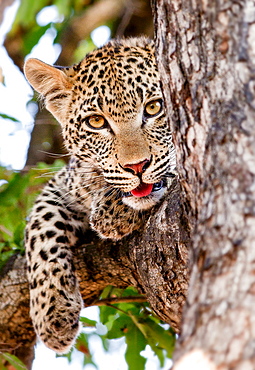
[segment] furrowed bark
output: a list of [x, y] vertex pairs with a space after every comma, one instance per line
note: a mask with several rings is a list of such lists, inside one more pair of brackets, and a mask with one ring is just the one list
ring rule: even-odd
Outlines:
[[75, 264], [80, 282], [80, 287], [85, 304], [91, 304], [105, 286], [110, 285], [121, 287], [134, 286], [145, 295], [153, 310], [162, 320], [170, 324], [178, 333], [180, 325], [183, 305], [185, 301], [188, 283], [187, 260], [190, 236], [189, 235], [190, 226], [180, 201], [180, 188], [177, 179], [173, 185], [171, 190], [164, 202], [154, 210], [145, 225], [143, 230], [136, 232], [119, 242], [103, 241], [96, 238], [80, 250], [75, 250]]
[[254, 70], [255, 58], [255, 4], [251, 1], [203, 1], [159, 0], [153, 2], [158, 62], [162, 80], [162, 86], [169, 113], [169, 119], [176, 147], [181, 186], [185, 196], [184, 206], [189, 212], [189, 219], [193, 227], [193, 244], [190, 260], [191, 279], [187, 301], [184, 311], [181, 333], [175, 354], [176, 370], [196, 368], [196, 369], [247, 370], [255, 368], [254, 348], [255, 328], [255, 276], [254, 272], [255, 260], [255, 124]]

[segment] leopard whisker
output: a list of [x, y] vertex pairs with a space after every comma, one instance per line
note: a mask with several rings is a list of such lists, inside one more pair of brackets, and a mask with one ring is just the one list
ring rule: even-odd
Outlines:
[[[78, 199], [83, 199], [83, 200], [87, 198], [85, 197], [89, 197], [91, 194], [95, 193], [95, 190], [94, 189], [84, 194], [80, 195]], [[67, 208], [68, 207], [77, 201], [77, 199], [75, 199], [73, 200], [67, 204]], [[76, 190], [81, 189], [81, 186], [80, 188], [76, 188]], [[110, 186], [109, 187], [110, 189]]]
[[[58, 200], [62, 200], [64, 199], [74, 191], [76, 192], [80, 190], [83, 190], [87, 188], [90, 188], [91, 184], [90, 183], [86, 185], [82, 184], [84, 185], [77, 187], [74, 189], [72, 189], [67, 192], [66, 191], [64, 195], [63, 193], [63, 196], [58, 198]], [[94, 193], [95, 191], [95, 189], [94, 189], [90, 191], [89, 191], [82, 195], [81, 196], [81, 197], [85, 197], [86, 196]], [[63, 191], [66, 188], [62, 188]]]
[[57, 170], [55, 171], [47, 172], [39, 175], [34, 178], [39, 179], [45, 177], [53, 177], [53, 175], [54, 175], [59, 171]]
[[60, 157], [58, 158], [70, 157], [70, 154], [68, 153], [54, 153], [42, 150], [37, 150], [41, 153], [47, 154], [48, 156], [53, 157]]

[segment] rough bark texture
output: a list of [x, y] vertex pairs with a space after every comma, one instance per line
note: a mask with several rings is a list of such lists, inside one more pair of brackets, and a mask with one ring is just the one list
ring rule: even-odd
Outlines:
[[[119, 287], [135, 286], [142, 293], [146, 296], [154, 312], [163, 320], [171, 325], [177, 331], [179, 330], [183, 305], [185, 301], [188, 283], [187, 268], [187, 261], [189, 237], [189, 226], [180, 199], [180, 189], [179, 184], [176, 180], [167, 198], [154, 210], [143, 229], [117, 243], [99, 240], [93, 232], [88, 233], [86, 243], [83, 247], [73, 251], [75, 265], [85, 306], [90, 305], [97, 299], [101, 291], [108, 285], [113, 285]], [[35, 339], [28, 313], [28, 288], [25, 275], [25, 265], [24, 258], [18, 257], [10, 262], [0, 278], [0, 290], [4, 295], [0, 296], [0, 332], [4, 333], [3, 340], [5, 349], [15, 354], [30, 367], [31, 357], [27, 358], [23, 353], [18, 353], [15, 349], [21, 345], [24, 337], [26, 345], [27, 353], [31, 353]], [[7, 308], [10, 301], [11, 296], [11, 307]]]
[[[89, 305], [94, 296], [98, 297], [99, 292], [107, 285], [114, 285], [119, 287], [136, 286], [141, 292], [145, 294], [152, 308], [163, 321], [170, 323], [175, 330], [179, 330], [182, 308], [185, 301], [187, 286], [187, 249], [189, 238], [189, 229], [180, 202], [179, 185], [176, 183], [169, 196], [164, 202], [150, 217], [144, 229], [119, 243], [112, 243], [95, 240], [82, 251], [82, 259], [79, 251], [76, 261], [82, 294], [85, 301]], [[96, 286], [93, 284], [96, 276]]]
[[33, 358], [33, 346], [35, 343], [35, 335], [29, 315], [29, 292], [25, 266], [25, 258], [17, 255], [11, 258], [3, 270], [0, 275], [0, 347], [0, 352], [8, 352], [15, 355], [19, 358], [29, 367], [31, 366]]
[[153, 2], [159, 66], [162, 79], [162, 85], [166, 101], [169, 108], [169, 119], [176, 144], [181, 186], [185, 195], [185, 205], [189, 212], [189, 219], [193, 226], [193, 246], [190, 260], [191, 278], [181, 333], [175, 354], [175, 370], [191, 369], [250, 370], [255, 368], [254, 344], [255, 334], [255, 137], [255, 99], [254, 95], [255, 65], [255, 1], [197, 0], [192, 1], [170, 0], [159, 0]]

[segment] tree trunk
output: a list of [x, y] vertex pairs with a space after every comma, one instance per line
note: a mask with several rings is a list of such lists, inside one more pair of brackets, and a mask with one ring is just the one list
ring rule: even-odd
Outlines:
[[255, 65], [255, 1], [203, 1], [159, 0], [153, 2], [158, 62], [162, 80], [163, 91], [168, 108], [169, 119], [176, 147], [181, 186], [185, 196], [185, 209], [189, 210], [189, 219], [193, 226], [190, 266], [191, 278], [186, 305], [184, 311], [182, 328], [175, 355], [175, 370], [191, 369], [250, 370], [255, 368], [254, 344], [255, 334], [255, 186], [255, 99], [254, 95]]

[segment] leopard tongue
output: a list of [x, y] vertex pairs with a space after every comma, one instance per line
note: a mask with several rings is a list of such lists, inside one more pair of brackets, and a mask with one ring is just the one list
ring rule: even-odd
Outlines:
[[141, 182], [141, 184], [136, 188], [132, 190], [131, 189], [131, 194], [136, 197], [143, 197], [148, 195], [152, 192], [153, 186], [153, 184], [148, 184]]

